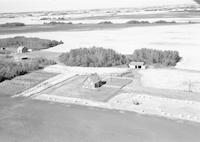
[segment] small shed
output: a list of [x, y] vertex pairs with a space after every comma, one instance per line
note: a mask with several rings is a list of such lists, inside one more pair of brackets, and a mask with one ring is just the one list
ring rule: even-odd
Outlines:
[[15, 61], [17, 61], [28, 60], [29, 59], [28, 56], [24, 55], [22, 56], [18, 55], [14, 55], [16, 56], [13, 56]]
[[6, 50], [6, 48], [5, 47], [1, 47], [0, 50]]
[[101, 79], [98, 75], [97, 73], [89, 75], [88, 75], [84, 81], [83, 82], [83, 86], [81, 87], [85, 88], [90, 89], [95, 89], [99, 88], [103, 85]]
[[146, 68], [144, 64], [144, 62], [130, 62], [129, 67], [133, 69], [145, 69]]
[[17, 49], [17, 53], [24, 53], [28, 52], [28, 48], [24, 46], [19, 46]]

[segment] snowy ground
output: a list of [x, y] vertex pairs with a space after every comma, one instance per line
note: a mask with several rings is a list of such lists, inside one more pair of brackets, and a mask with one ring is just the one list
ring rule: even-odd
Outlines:
[[24, 23], [28, 25], [42, 24], [52, 22], [50, 21], [59, 22], [66, 22], [64, 23], [72, 22], [74, 24], [80, 24], [78, 23], [87, 24], [97, 24], [101, 22], [107, 21], [111, 21], [112, 23], [121, 24], [125, 23], [132, 20], [143, 21], [150, 21], [148, 22], [152, 23], [156, 21], [163, 20], [170, 22], [175, 21], [178, 23], [188, 23], [189, 21], [194, 22], [200, 22], [200, 18], [199, 17], [193, 18], [144, 18], [146, 19], [140, 18], [112, 18], [112, 17], [104, 19], [90, 19], [92, 20], [87, 19], [79, 20], [73, 19], [59, 20], [54, 19], [50, 20], [41, 20], [36, 17], [19, 17], [15, 18], [0, 18], [0, 24], [16, 22], [19, 22]]
[[107, 75], [114, 74], [121, 74], [126, 72], [130, 69], [126, 68], [113, 68], [109, 67], [111, 68], [101, 67], [72, 67], [60, 65], [51, 65], [53, 66], [46, 67], [44, 70], [44, 71], [54, 73], [70, 73], [82, 75], [83, 74], [89, 74], [94, 73]]
[[141, 77], [141, 81], [143, 86], [148, 87], [154, 88], [178, 90], [185, 91], [200, 92], [200, 72], [185, 71], [181, 70], [173, 69], [150, 69], [146, 70], [142, 70], [139, 72], [142, 76]]
[[150, 95], [142, 94], [138, 95], [134, 94], [128, 94], [124, 93], [126, 94], [121, 94], [113, 98], [108, 103], [112, 105], [111, 106], [126, 110], [139, 112], [140, 113], [148, 114], [152, 114], [161, 116], [173, 119], [181, 119], [193, 121], [200, 122], [200, 103], [198, 102], [191, 101], [187, 101], [172, 99], [149, 96]]

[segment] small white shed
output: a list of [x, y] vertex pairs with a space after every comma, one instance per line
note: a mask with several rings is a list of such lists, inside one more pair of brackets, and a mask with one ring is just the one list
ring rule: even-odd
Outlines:
[[24, 46], [19, 46], [17, 49], [17, 53], [24, 53], [28, 52], [28, 48]]
[[129, 67], [133, 69], [146, 69], [146, 65], [145, 67], [144, 62], [130, 62]]

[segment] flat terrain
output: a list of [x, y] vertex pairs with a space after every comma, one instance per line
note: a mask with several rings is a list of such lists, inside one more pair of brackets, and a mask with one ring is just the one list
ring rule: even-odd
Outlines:
[[[155, 26], [164, 25], [162, 26], [171, 25], [184, 25], [180, 23], [173, 24], [169, 23], [171, 24], [65, 24], [47, 25], [29, 25], [22, 27], [5, 28], [0, 27], [0, 35], [7, 34], [23, 33], [27, 33], [44, 32], [62, 31], [89, 31], [94, 30], [111, 29], [118, 29], [132, 27]], [[189, 23], [184, 23], [187, 24]]]
[[[111, 80], [105, 80], [109, 82], [108, 83], [100, 88], [96, 89], [91, 89], [83, 88], [84, 82], [84, 81], [87, 77], [87, 75], [79, 75], [81, 76], [77, 76], [69, 80], [67, 80], [56, 85], [41, 92], [39, 93], [41, 94], [45, 94], [58, 96], [69, 97], [85, 99], [96, 101], [101, 101], [105, 102], [106, 101], [112, 97], [116, 95], [121, 91], [120, 89], [131, 82], [131, 80], [125, 79], [119, 79], [113, 78], [111, 82]], [[117, 81], [118, 83], [115, 82]]]
[[46, 102], [29, 100], [24, 100], [20, 98], [12, 99], [2, 94], [0, 96], [0, 139], [4, 142], [42, 142], [61, 142], [65, 141], [74, 142], [80, 141], [83, 142], [93, 142], [91, 141], [100, 142], [119, 142], [123, 141], [130, 142], [136, 141], [151, 142], [178, 142], [176, 141], [186, 142], [190, 141], [195, 142], [199, 142], [200, 136], [199, 137], [200, 126], [199, 124], [184, 122], [178, 122], [156, 117], [139, 115], [135, 113], [120, 113], [117, 111], [113, 111], [73, 105], [70, 106], [66, 104], [50, 104]]
[[[135, 49], [145, 48], [149, 48], [163, 50], [174, 50], [179, 51], [181, 57], [184, 57], [179, 64], [178, 62], [177, 68], [195, 70], [199, 70], [200, 65], [199, 58], [199, 48], [200, 24], [187, 24], [185, 25], [174, 25], [152, 26], [134, 26], [130, 28], [106, 29], [97, 29], [92, 31], [88, 29], [84, 31], [83, 30], [67, 31], [64, 30], [59, 32], [48, 32], [20, 33], [18, 34], [16, 33], [4, 35], [0, 35], [0, 38], [12, 37], [19, 36], [36, 37], [49, 39], [56, 40], [63, 40], [64, 44], [51, 48], [45, 51], [57, 52], [61, 53], [70, 51], [72, 49], [76, 49], [82, 47], [90, 47], [94, 46], [106, 48], [110, 48], [114, 50], [119, 53], [126, 54], [132, 54]], [[111, 27], [114, 25], [105, 25]], [[72, 24], [67, 26], [73, 26]], [[99, 26], [105, 26], [104, 24]]]
[[51, 52], [43, 50], [39, 50], [41, 51], [26, 52], [28, 53], [18, 54], [14, 54], [14, 56], [20, 56], [18, 57], [23, 56], [21, 57], [26, 56], [30, 58], [42, 58], [40, 57], [45, 58], [50, 60], [54, 60], [56, 63], [60, 63], [59, 58], [59, 57], [61, 53]]
[[146, 70], [140, 71], [141, 75], [142, 75], [141, 80], [143, 86], [148, 87], [164, 89], [175, 90], [179, 90], [187, 92], [191, 92], [200, 93], [200, 72], [189, 71], [185, 70], [169, 69], [150, 69]]

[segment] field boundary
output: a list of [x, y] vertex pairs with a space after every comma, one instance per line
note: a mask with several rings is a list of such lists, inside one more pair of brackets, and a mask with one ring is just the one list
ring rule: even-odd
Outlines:
[[74, 74], [71, 74], [67, 73], [69, 74], [63, 73], [65, 74], [60, 74], [45, 81], [25, 91], [19, 94], [12, 96], [15, 97], [23, 96], [26, 97], [31, 97], [36, 94], [40, 93], [40, 92], [53, 86], [63, 82], [64, 81], [68, 80], [75, 77], [76, 76], [78, 75]]

